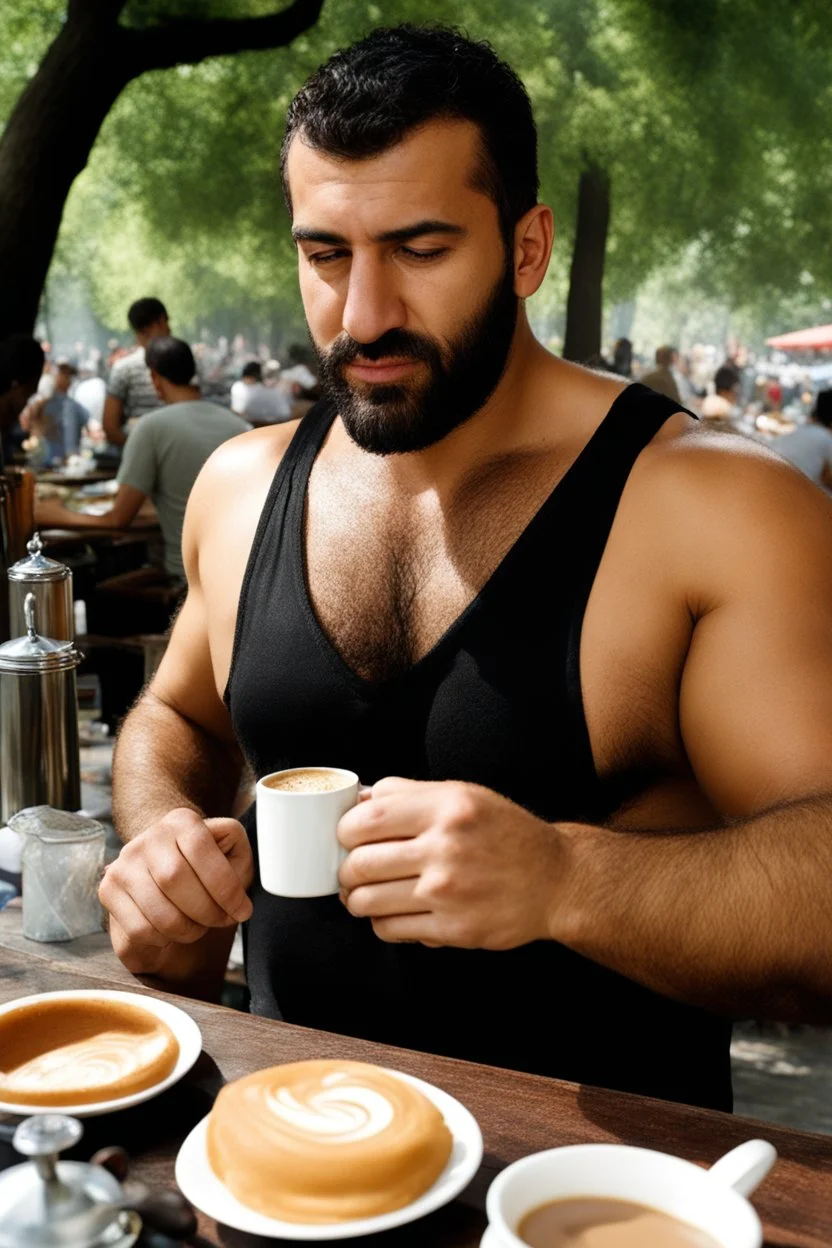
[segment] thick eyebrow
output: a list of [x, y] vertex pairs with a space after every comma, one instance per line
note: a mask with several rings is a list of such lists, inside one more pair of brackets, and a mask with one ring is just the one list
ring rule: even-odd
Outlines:
[[[426, 219], [411, 225], [384, 232], [374, 237], [373, 241], [381, 243], [400, 242], [407, 242], [424, 235], [442, 234], [463, 237], [469, 233], [465, 227], [448, 222], [432, 219]], [[292, 230], [292, 237], [297, 242], [301, 241], [316, 242], [336, 246], [349, 244], [345, 237], [331, 232], [296, 225]]]

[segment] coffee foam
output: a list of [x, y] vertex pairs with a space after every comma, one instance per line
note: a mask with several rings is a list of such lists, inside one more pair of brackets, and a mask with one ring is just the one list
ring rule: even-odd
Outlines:
[[179, 1054], [179, 1044], [169, 1027], [149, 1011], [121, 1002], [69, 999], [33, 1003], [0, 1016], [0, 1100], [16, 1104], [47, 1106], [70, 1106], [121, 1098], [155, 1085], [172, 1072]]
[[263, 780], [266, 787], [285, 792], [305, 792], [309, 793], [337, 791], [350, 787], [351, 781], [337, 772], [325, 769], [299, 768]]
[[353, 1062], [308, 1061], [266, 1069], [222, 1088], [209, 1118], [207, 1145], [211, 1168], [242, 1203], [271, 1217], [298, 1223], [332, 1223], [373, 1216], [406, 1206], [429, 1189], [444, 1169], [451, 1152], [452, 1137], [439, 1111], [418, 1089], [375, 1066]]

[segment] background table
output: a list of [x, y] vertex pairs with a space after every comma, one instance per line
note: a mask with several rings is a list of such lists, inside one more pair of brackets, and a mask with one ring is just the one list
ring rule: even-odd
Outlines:
[[[472, 1186], [449, 1206], [429, 1218], [390, 1233], [347, 1242], [362, 1248], [477, 1248], [485, 1224], [484, 1195], [491, 1180], [507, 1163], [536, 1150], [567, 1144], [616, 1141], [669, 1151], [706, 1166], [742, 1141], [759, 1135], [772, 1141], [781, 1156], [753, 1200], [764, 1222], [769, 1248], [828, 1248], [832, 1241], [832, 1139], [712, 1112], [383, 1046], [252, 1017], [218, 1006], [172, 997], [197, 1022], [203, 1032], [203, 1054], [191, 1074], [164, 1095], [126, 1112], [85, 1121], [86, 1134], [78, 1156], [109, 1143], [123, 1143], [135, 1158], [134, 1172], [153, 1185], [172, 1185], [174, 1156], [188, 1131], [207, 1112], [222, 1083], [269, 1065], [312, 1058], [347, 1058], [396, 1067], [438, 1085], [464, 1103], [478, 1118], [486, 1144], [483, 1165]], [[13, 933], [7, 920], [0, 934], [0, 1003], [34, 993], [61, 989], [129, 985], [137, 992], [149, 992], [128, 974], [96, 936], [66, 945], [36, 945]], [[200, 1232], [227, 1248], [249, 1248], [281, 1242], [241, 1234], [201, 1216]]]

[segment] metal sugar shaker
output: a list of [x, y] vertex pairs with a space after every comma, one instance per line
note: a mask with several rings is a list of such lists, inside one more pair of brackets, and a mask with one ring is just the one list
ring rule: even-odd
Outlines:
[[[71, 1117], [49, 1112], [25, 1120], [14, 1130], [13, 1147], [31, 1160], [0, 1173], [0, 1248], [132, 1248], [143, 1229], [163, 1235], [165, 1243], [191, 1241], [198, 1224], [192, 1207], [177, 1190], [152, 1190], [129, 1176], [129, 1159], [121, 1147], [100, 1149], [88, 1163], [58, 1159], [61, 1152], [78, 1144], [83, 1134], [82, 1123]], [[209, 1248], [215, 1248], [209, 1241], [199, 1240]], [[147, 1242], [158, 1242], [151, 1236]]]
[[45, 1114], [23, 1121], [14, 1133], [14, 1148], [33, 1160], [5, 1171], [0, 1177], [0, 1248], [132, 1248], [141, 1232], [141, 1221], [135, 1214], [122, 1212], [122, 1190], [117, 1178], [98, 1166], [82, 1162], [57, 1160], [60, 1152], [77, 1144], [82, 1136], [81, 1124], [77, 1120], [55, 1114]]
[[45, 805], [64, 811], [77, 811], [81, 802], [76, 670], [83, 657], [71, 642], [38, 635], [36, 596], [31, 591], [24, 600], [25, 635], [0, 645], [0, 819], [3, 823], [26, 807]]
[[74, 640], [74, 622], [72, 572], [67, 566], [44, 555], [40, 535], [36, 532], [27, 545], [28, 556], [15, 563], [8, 571], [9, 593], [10, 637], [18, 637], [26, 631], [24, 607], [26, 597], [30, 592], [35, 595], [37, 625], [44, 636], [59, 640]]

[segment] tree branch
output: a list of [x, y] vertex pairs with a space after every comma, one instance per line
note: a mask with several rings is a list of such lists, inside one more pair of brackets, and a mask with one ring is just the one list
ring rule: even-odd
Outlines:
[[67, 17], [71, 21], [88, 19], [92, 17], [111, 25], [115, 24], [126, 3], [126, 0], [69, 0], [67, 11]]
[[181, 64], [193, 64], [215, 55], [228, 55], [247, 50], [265, 50], [286, 45], [312, 26], [318, 19], [325, 0], [296, 0], [281, 12], [255, 18], [203, 20], [174, 20], [139, 31], [129, 31], [134, 71], [137, 75], [153, 69], [169, 68]]

